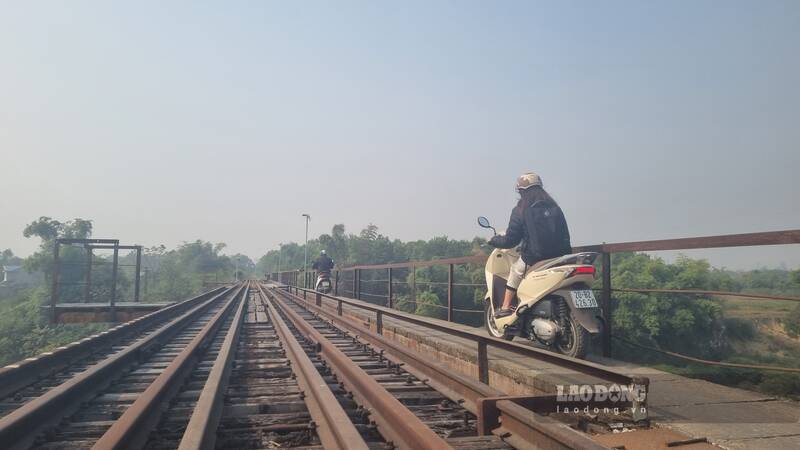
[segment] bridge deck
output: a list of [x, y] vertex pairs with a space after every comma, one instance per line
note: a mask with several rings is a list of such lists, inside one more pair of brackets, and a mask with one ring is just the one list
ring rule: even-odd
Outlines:
[[[594, 355], [590, 360], [627, 373], [649, 377], [648, 414], [654, 425], [676, 431], [692, 438], [705, 438], [722, 447], [733, 449], [800, 449], [800, 404], [753, 392], [728, 387]], [[556, 393], [556, 385], [600, 383], [599, 379], [542, 361], [522, 358], [507, 351], [489, 348], [490, 385], [511, 394]], [[457, 370], [472, 376], [477, 376], [475, 344], [463, 339], [387, 317], [383, 319], [384, 336], [390, 337]], [[344, 304], [343, 314], [374, 327], [374, 320], [366, 311]], [[449, 327], [475, 331], [472, 327], [441, 321]], [[633, 437], [624, 432], [618, 445]], [[682, 446], [689, 449], [702, 447]], [[606, 435], [606, 439], [618, 435]]]

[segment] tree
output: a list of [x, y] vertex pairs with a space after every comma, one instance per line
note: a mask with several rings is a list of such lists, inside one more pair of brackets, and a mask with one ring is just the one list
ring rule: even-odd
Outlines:
[[[716, 355], [724, 349], [722, 318], [722, 310], [718, 300], [707, 298], [699, 298], [686, 295], [670, 294], [618, 293], [614, 298], [617, 304], [613, 314], [613, 332], [624, 339], [675, 351], [711, 356]], [[705, 261], [681, 257], [673, 264], [666, 264], [663, 259], [644, 254], [621, 253], [612, 255], [612, 285], [617, 288], [708, 289], [709, 278], [709, 264]]]
[[0, 252], [0, 282], [4, 277], [4, 272], [2, 267], [5, 265], [20, 265], [24, 261], [20, 258], [15, 256], [12, 250], [7, 249]]

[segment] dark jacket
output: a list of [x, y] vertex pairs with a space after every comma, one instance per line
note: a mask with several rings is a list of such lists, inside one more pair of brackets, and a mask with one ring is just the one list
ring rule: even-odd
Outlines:
[[312, 265], [312, 269], [313, 269], [319, 272], [328, 272], [332, 270], [334, 266], [334, 263], [332, 259], [326, 255], [322, 255], [316, 259]]
[[[549, 202], [538, 202], [533, 205], [529, 206], [524, 213], [518, 205], [513, 209], [505, 235], [496, 235], [488, 243], [494, 247], [507, 249], [515, 247], [521, 243], [520, 256], [527, 265], [532, 265], [541, 260], [562, 256], [571, 252], [570, 238], [568, 228], [562, 210], [556, 205]], [[542, 219], [544, 219], [544, 226], [550, 229], [544, 229]]]

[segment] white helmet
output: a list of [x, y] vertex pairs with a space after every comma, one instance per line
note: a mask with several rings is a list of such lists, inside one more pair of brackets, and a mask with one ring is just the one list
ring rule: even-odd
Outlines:
[[533, 186], [543, 186], [541, 178], [536, 174], [532, 172], [527, 172], [529, 173], [525, 173], [518, 178], [516, 184], [516, 190], [521, 191]]
[[321, 250], [320, 255], [326, 255], [326, 250]]

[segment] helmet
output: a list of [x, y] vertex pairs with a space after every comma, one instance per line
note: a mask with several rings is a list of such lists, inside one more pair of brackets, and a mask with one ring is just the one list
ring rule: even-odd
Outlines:
[[320, 255], [326, 255], [326, 250], [322, 250], [320, 253]]
[[543, 186], [541, 178], [536, 174], [532, 172], [527, 172], [529, 173], [525, 173], [518, 178], [516, 184], [516, 190], [521, 191], [533, 186]]

